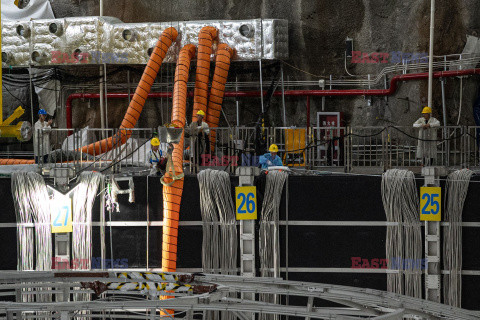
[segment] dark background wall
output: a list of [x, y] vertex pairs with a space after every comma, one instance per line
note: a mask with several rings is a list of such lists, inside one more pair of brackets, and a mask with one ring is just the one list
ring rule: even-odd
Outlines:
[[[280, 234], [281, 244], [281, 268], [287, 267], [287, 247], [289, 273], [282, 272], [282, 277], [292, 280], [329, 283], [386, 290], [386, 273], [348, 273], [334, 272], [322, 273], [309, 270], [304, 268], [351, 268], [352, 264], [351, 257], [361, 257], [367, 259], [386, 258], [385, 247], [386, 228], [382, 226], [321, 226], [295, 225], [302, 221], [385, 221], [380, 189], [381, 177], [332, 175], [313, 176], [290, 176], [288, 183], [288, 248], [286, 240], [287, 229], [285, 225], [281, 226]], [[120, 213], [112, 213], [112, 221], [146, 221], [148, 215], [150, 221], [163, 221], [162, 188], [158, 178], [148, 178], [148, 192], [146, 177], [134, 177], [136, 202], [132, 205], [128, 201], [128, 195], [119, 195]], [[110, 244], [110, 228], [106, 226], [106, 238], [107, 258], [111, 258], [111, 247], [113, 251], [113, 259], [128, 259], [128, 268], [145, 268], [147, 258], [147, 233], [145, 227], [124, 226], [126, 227], [112, 227], [112, 248]], [[179, 228], [178, 268], [201, 268], [202, 233], [201, 225], [195, 226], [183, 226]], [[201, 221], [198, 180], [193, 176], [186, 176], [181, 208], [181, 221]], [[480, 234], [475, 227], [463, 227], [463, 270], [480, 270], [480, 258], [477, 251], [480, 246]], [[0, 270], [16, 270], [16, 228], [0, 228]], [[480, 191], [480, 178], [475, 178], [470, 184], [463, 215], [463, 222], [480, 222], [479, 207], [477, 196]], [[480, 295], [475, 293], [480, 283], [480, 276], [463, 275], [463, 308], [478, 309], [480, 305]], [[150, 268], [161, 268], [161, 245], [162, 227], [150, 227], [148, 253]], [[0, 182], [0, 190], [5, 196], [0, 223], [15, 222], [13, 200], [10, 195], [10, 179], [2, 178]], [[93, 257], [100, 257], [100, 242], [99, 227], [93, 227]], [[285, 186], [280, 207], [280, 219], [284, 222], [287, 218]], [[93, 221], [99, 221], [99, 199], [97, 198], [93, 212]], [[259, 198], [263, 192], [262, 184], [257, 181]], [[238, 184], [238, 180], [232, 177], [232, 188]], [[416, 185], [421, 186], [424, 182], [419, 178]], [[290, 303], [304, 303], [293, 299]]]

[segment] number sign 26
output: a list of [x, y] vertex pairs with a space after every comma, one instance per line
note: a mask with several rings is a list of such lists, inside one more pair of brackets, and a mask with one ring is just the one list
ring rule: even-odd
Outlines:
[[237, 220], [253, 220], [257, 219], [257, 211], [256, 190], [256, 186], [249, 186], [245, 187], [235, 187], [236, 207], [236, 214]]
[[420, 192], [420, 221], [441, 221], [441, 187], [421, 187]]

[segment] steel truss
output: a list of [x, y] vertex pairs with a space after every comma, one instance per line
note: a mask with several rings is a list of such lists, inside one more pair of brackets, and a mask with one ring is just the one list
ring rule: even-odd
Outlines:
[[[380, 319], [401, 319], [408, 316], [418, 319], [478, 319], [480, 313], [433, 302], [377, 290], [317, 283], [300, 282], [269, 278], [255, 278], [221, 275], [173, 273], [140, 273], [144, 275], [160, 275], [162, 283], [178, 285], [192, 289], [187, 291], [159, 291], [153, 294], [151, 290], [136, 291], [106, 290], [99, 292], [98, 300], [86, 301], [69, 301], [72, 294], [81, 292], [94, 294], [94, 290], [88, 288], [91, 283], [98, 284], [140, 282], [139, 278], [125, 276], [130, 272], [23, 272], [13, 271], [0, 273], [0, 296], [4, 299], [16, 298], [16, 302], [8, 301], [0, 301], [0, 317], [4, 319], [35, 319], [39, 318], [48, 319], [59, 318], [63, 319], [80, 318], [124, 318], [146, 319], [162, 315], [166, 319], [202, 319], [205, 311], [221, 311], [233, 313], [238, 319], [247, 319], [249, 313], [267, 314], [297, 317], [308, 319], [357, 319], [361, 318]], [[238, 299], [242, 293], [259, 294], [274, 294], [282, 297], [291, 296], [303, 297], [308, 301], [306, 306], [298, 306]], [[21, 302], [24, 296], [35, 296], [40, 294], [62, 294], [65, 302]], [[314, 307], [314, 299], [337, 303], [340, 307]], [[175, 297], [167, 300], [158, 299], [162, 295]], [[144, 283], [149, 283], [151, 288], [155, 287], [151, 280], [143, 280]], [[169, 313], [165, 310], [176, 310]]]

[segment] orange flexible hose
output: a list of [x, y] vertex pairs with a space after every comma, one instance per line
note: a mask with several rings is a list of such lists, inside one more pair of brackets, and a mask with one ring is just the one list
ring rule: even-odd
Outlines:
[[[171, 186], [163, 185], [163, 206], [164, 210], [163, 227], [162, 260], [162, 270], [168, 272], [172, 272], [176, 271], [178, 236], [178, 225], [184, 180], [185, 179], [173, 180], [171, 171], [165, 174], [164, 180], [167, 184], [173, 182]], [[172, 123], [177, 127], [185, 128], [186, 118], [187, 84], [189, 76], [190, 62], [194, 58], [196, 49], [194, 45], [188, 44], [183, 47], [180, 51], [175, 73], [172, 114]], [[174, 146], [172, 158], [176, 175], [183, 173], [183, 156], [184, 136], [183, 133], [180, 142]]]
[[199, 33], [199, 39], [197, 59], [196, 78], [195, 82], [194, 99], [192, 122], [197, 122], [197, 112], [201, 110], [206, 112], [208, 103], [208, 87], [210, 72], [210, 59], [212, 52], [213, 41], [217, 38], [218, 32], [216, 28], [209, 26], [204, 26]]
[[[227, 80], [230, 66], [230, 62], [234, 54], [234, 50], [226, 44], [219, 44], [216, 55], [216, 64], [214, 74], [210, 91], [208, 107], [206, 114], [206, 121], [210, 128], [218, 127], [224, 95], [225, 87]], [[210, 130], [210, 139], [211, 149], [213, 152], [216, 139], [216, 130]]]
[[27, 159], [0, 159], [0, 165], [8, 165], [25, 164], [35, 164], [35, 160]]
[[139, 118], [146, 100], [168, 50], [179, 34], [176, 29], [171, 27], [164, 30], [152, 52], [143, 74], [121, 124], [119, 133], [113, 136], [91, 144], [81, 148], [81, 151], [93, 155], [98, 155], [108, 151], [115, 147], [120, 139], [120, 145], [122, 145], [127, 141], [131, 134], [132, 130], [124, 130], [134, 128]]

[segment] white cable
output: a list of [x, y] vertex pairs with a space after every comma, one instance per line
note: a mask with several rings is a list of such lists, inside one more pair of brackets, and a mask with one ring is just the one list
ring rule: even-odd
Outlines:
[[[387, 222], [396, 222], [400, 224], [393, 226], [387, 226], [386, 245], [386, 257], [388, 260], [388, 269], [397, 269], [399, 273], [391, 273], [387, 274], [387, 289], [388, 291], [420, 298], [422, 295], [421, 268], [422, 246], [421, 229], [419, 221], [419, 209], [418, 205], [419, 201], [413, 172], [406, 170], [392, 169], [385, 172], [382, 176], [382, 199], [387, 220]], [[406, 265], [404, 261], [413, 261], [412, 265]]]
[[[273, 170], [266, 175], [266, 181], [260, 221], [259, 238], [259, 247], [260, 271], [262, 277], [280, 277], [280, 252], [279, 229], [279, 210], [284, 184], [288, 177], [288, 172]], [[278, 296], [269, 294], [260, 294], [260, 301], [270, 303], [278, 303]], [[260, 314], [260, 319], [265, 320], [270, 319], [274, 319], [273, 315]]]
[[[202, 260], [202, 268], [204, 272], [236, 275], [237, 261], [237, 235], [235, 209], [233, 201], [229, 174], [224, 171], [207, 169], [199, 172], [197, 176], [199, 182], [200, 194], [200, 203], [203, 225]], [[219, 312], [208, 312], [208, 319], [219, 319]], [[233, 314], [222, 312], [221, 319], [234, 319]]]
[[[46, 186], [43, 177], [36, 173], [32, 172], [24, 173], [19, 172], [12, 174], [12, 192], [14, 199], [17, 217], [18, 253], [18, 262], [17, 269], [22, 271], [27, 270], [33, 270], [33, 258], [35, 253], [36, 271], [46, 271], [51, 270], [52, 258], [52, 248], [50, 218], [50, 203]], [[51, 294], [42, 294], [37, 296], [37, 302], [51, 302]], [[33, 301], [33, 296], [24, 295], [23, 301]], [[34, 228], [21, 225], [26, 222], [30, 223], [34, 222]], [[35, 251], [34, 248], [34, 229], [35, 231]], [[38, 291], [45, 290], [49, 290], [49, 288], [43, 288]]]
[[[73, 192], [72, 225], [73, 229], [72, 240], [72, 261], [78, 263], [74, 263], [72, 269], [83, 270], [87, 270], [91, 269], [92, 246], [92, 209], [97, 193], [99, 186], [104, 187], [104, 176], [98, 172], [82, 172], [77, 179], [78, 184]], [[74, 301], [91, 301], [91, 295], [80, 293], [73, 296]]]
[[230, 178], [228, 172], [208, 169], [201, 171], [198, 176], [200, 191], [200, 201], [204, 234], [203, 233], [202, 256], [202, 267], [205, 272], [213, 273], [232, 274], [236, 274], [237, 262], [237, 236], [235, 212], [231, 190]]
[[450, 173], [448, 176], [445, 188], [444, 213], [444, 221], [449, 223], [443, 230], [443, 253], [444, 269], [451, 272], [443, 276], [443, 291], [444, 303], [456, 307], [461, 307], [462, 279], [461, 273], [462, 269], [462, 228], [460, 224], [462, 221], [462, 215], [465, 199], [467, 195], [469, 184], [474, 171], [467, 169], [463, 169]]

